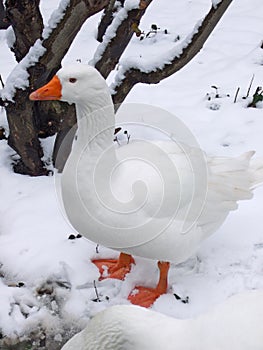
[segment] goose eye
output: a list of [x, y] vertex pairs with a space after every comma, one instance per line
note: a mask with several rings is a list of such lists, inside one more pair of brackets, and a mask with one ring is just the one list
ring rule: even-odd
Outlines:
[[69, 78], [69, 81], [70, 83], [74, 83], [78, 80], [75, 78]]

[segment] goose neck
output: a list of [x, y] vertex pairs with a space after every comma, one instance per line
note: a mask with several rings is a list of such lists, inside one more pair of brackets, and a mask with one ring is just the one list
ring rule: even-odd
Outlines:
[[93, 108], [84, 104], [77, 104], [76, 107], [78, 128], [77, 135], [77, 144], [82, 147], [86, 147], [90, 150], [93, 150], [97, 148], [102, 149], [106, 149], [112, 146], [114, 137], [115, 124], [115, 120], [114, 111], [113, 105], [109, 105], [105, 107], [99, 108]]

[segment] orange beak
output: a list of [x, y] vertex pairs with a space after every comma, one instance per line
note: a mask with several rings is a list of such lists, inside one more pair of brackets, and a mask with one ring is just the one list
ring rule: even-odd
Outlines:
[[62, 95], [62, 87], [59, 79], [56, 74], [47, 84], [33, 92], [29, 95], [29, 99], [34, 101], [37, 100], [60, 100], [60, 99]]

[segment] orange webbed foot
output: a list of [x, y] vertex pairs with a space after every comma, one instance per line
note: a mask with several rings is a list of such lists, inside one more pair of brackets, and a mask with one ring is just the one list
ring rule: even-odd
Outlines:
[[157, 290], [153, 288], [149, 288], [141, 286], [136, 286], [133, 290], [128, 297], [128, 299], [132, 304], [140, 306], [147, 308], [151, 307], [153, 304], [163, 293], [158, 292]]
[[135, 262], [132, 256], [128, 254], [122, 253], [121, 253], [118, 259], [96, 259], [92, 260], [92, 261], [98, 268], [100, 272], [100, 276], [99, 280], [102, 280], [107, 278], [111, 278], [115, 279], [124, 280], [127, 273], [129, 273], [133, 264], [135, 264]]
[[150, 288], [142, 286], [136, 286], [133, 291], [132, 291], [128, 297], [128, 300], [133, 304], [148, 308], [152, 306], [152, 305], [161, 295], [166, 293], [167, 292], [168, 282], [167, 280], [168, 272], [170, 264], [167, 262], [162, 262], [158, 261], [158, 267], [160, 272], [159, 281], [156, 287], [157, 288]]

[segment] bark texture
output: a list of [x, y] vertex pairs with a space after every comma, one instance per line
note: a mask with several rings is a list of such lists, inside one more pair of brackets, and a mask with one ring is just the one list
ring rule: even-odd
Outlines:
[[7, 29], [9, 27], [10, 23], [6, 16], [6, 13], [5, 8], [3, 4], [3, 0], [0, 0], [0, 29]]
[[6, 0], [5, 7], [6, 5], [6, 15], [8, 20], [11, 24], [13, 28], [15, 35], [16, 39], [12, 49], [18, 62], [26, 55], [29, 49], [34, 43], [40, 37], [43, 30], [43, 21], [42, 16], [39, 9], [39, 0]]
[[[14, 99], [15, 103], [6, 103], [6, 110], [10, 131], [8, 139], [8, 144], [20, 155], [21, 159], [14, 164], [14, 170], [19, 173], [34, 175], [40, 175], [47, 174], [47, 170], [45, 169], [42, 161], [43, 153], [38, 137], [37, 122], [32, 104], [28, 103], [28, 93], [24, 90], [17, 90]], [[39, 0], [7, 0], [5, 4], [7, 17], [13, 28], [16, 39], [11, 50], [13, 51], [18, 62], [25, 57], [29, 50], [36, 40], [41, 36], [43, 28], [43, 20], [39, 8]]]

